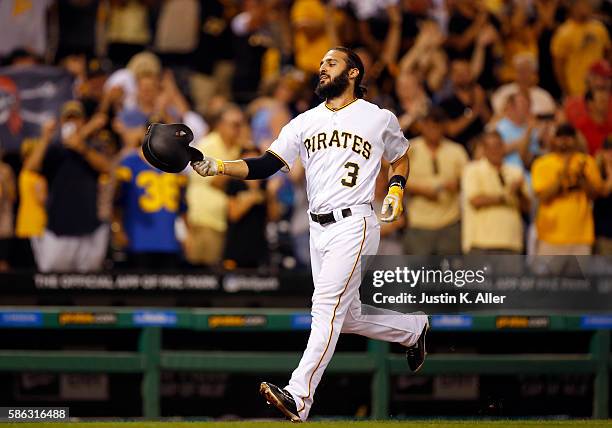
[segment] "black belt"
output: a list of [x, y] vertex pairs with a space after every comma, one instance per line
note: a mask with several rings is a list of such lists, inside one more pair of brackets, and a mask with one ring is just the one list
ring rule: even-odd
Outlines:
[[[310, 215], [313, 221], [322, 225], [324, 225], [336, 222], [334, 217], [333, 212], [321, 214], [315, 214], [311, 212]], [[341, 215], [343, 219], [352, 215], [352, 212], [350, 208], [345, 208], [341, 210]]]

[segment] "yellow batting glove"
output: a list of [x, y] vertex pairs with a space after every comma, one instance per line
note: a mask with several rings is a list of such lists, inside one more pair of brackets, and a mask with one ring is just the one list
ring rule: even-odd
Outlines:
[[224, 174], [224, 164], [222, 160], [217, 159], [204, 155], [204, 159], [201, 161], [192, 161], [191, 164], [192, 168], [200, 175], [204, 177], [213, 176], [217, 175]]
[[392, 222], [398, 219], [403, 211], [403, 207], [402, 203], [403, 199], [403, 190], [401, 186], [397, 185], [393, 185], [389, 188], [388, 193], [383, 202], [381, 212], [381, 216], [380, 220], [384, 222]]

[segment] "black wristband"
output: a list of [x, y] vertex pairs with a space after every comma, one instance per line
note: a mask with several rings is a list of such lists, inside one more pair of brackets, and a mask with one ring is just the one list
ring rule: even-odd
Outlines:
[[403, 189], [405, 188], [406, 180], [405, 176], [399, 175], [395, 175], [393, 176], [392, 176], [389, 182], [389, 186], [387, 187], [395, 186], [393, 185], [399, 186]]

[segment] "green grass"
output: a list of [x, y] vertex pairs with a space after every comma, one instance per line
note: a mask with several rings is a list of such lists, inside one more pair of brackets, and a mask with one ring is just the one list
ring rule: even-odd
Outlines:
[[[607, 428], [612, 427], [612, 420], [566, 420], [562, 421], [542, 420], [523, 420], [519, 421], [509, 420], [499, 420], [493, 421], [479, 420], [446, 421], [442, 420], [426, 420], [422, 421], [322, 421], [309, 422], [303, 427], [322, 428], [339, 428], [343, 427], [356, 428], [466, 428], [474, 426], [481, 428], [530, 428], [553, 427], [572, 427]], [[60, 423], [0, 423], [0, 427], [5, 428], [100, 428], [215, 428], [286, 428], [294, 425], [288, 422], [256, 421], [226, 422], [169, 422], [82, 422]]]

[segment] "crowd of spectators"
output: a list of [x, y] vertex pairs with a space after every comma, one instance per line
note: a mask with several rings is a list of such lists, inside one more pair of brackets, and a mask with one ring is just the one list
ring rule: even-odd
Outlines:
[[[22, 140], [18, 154], [5, 150], [0, 165], [0, 270], [37, 267], [40, 271], [92, 271], [111, 266], [157, 269], [209, 266], [227, 269], [272, 267], [297, 268], [309, 265], [307, 208], [302, 165], [263, 181], [242, 182], [220, 177], [203, 178], [193, 173], [166, 174], [148, 165], [139, 150], [148, 122], [185, 123], [194, 131], [194, 145], [211, 156], [228, 160], [262, 154], [290, 119], [321, 102], [313, 93], [320, 60], [333, 45], [354, 47], [365, 64], [366, 99], [395, 113], [410, 143], [411, 173], [407, 183], [406, 215], [400, 221], [382, 226], [380, 254], [612, 254], [612, 79], [610, 31], [612, 2], [603, 0], [43, 0], [27, 2], [8, 0], [0, 2], [0, 55], [6, 70], [47, 64], [62, 68], [73, 75], [73, 95], [55, 115], [37, 117], [40, 133]], [[373, 204], [379, 208], [385, 193], [387, 165], [382, 165]]]

